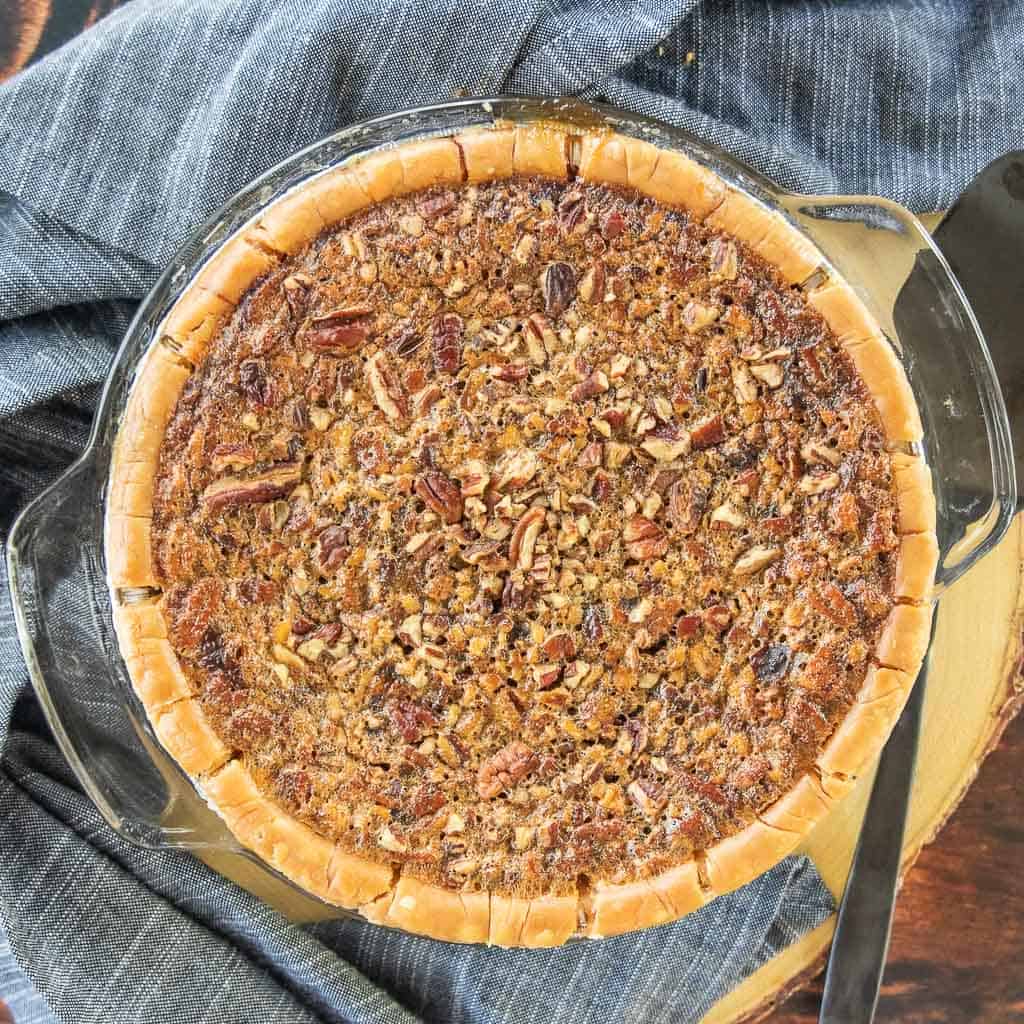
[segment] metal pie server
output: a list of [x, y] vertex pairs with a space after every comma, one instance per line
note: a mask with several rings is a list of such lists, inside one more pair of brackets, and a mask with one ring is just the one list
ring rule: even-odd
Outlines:
[[[907, 704], [880, 759], [874, 784], [840, 909], [825, 981], [819, 1024], [869, 1024], [874, 1018], [888, 949], [895, 895], [899, 882], [903, 841], [912, 784], [929, 661], [927, 657]], [[959, 280], [978, 319], [997, 372], [1011, 425], [1017, 477], [1024, 480], [1024, 344], [1019, 327], [1024, 301], [1024, 150], [1001, 156], [982, 171], [960, 197], [934, 233], [934, 239]], [[963, 460], [964, 476], [955, 485], [968, 499], [983, 495], [990, 482], [971, 476], [972, 459]], [[916, 298], [913, 271], [896, 303], [896, 320], [912, 318]]]

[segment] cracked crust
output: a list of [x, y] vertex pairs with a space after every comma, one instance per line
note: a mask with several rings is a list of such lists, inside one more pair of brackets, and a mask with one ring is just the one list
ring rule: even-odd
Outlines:
[[891, 456], [897, 494], [897, 503], [899, 515], [898, 529], [901, 534], [934, 532], [936, 528], [936, 507], [930, 471], [922, 457], [895, 452]]
[[746, 195], [735, 191], [730, 191], [719, 206], [706, 218], [706, 223], [741, 240], [768, 262], [777, 267], [784, 278], [791, 284], [798, 284], [808, 279], [823, 263], [824, 259], [819, 250], [794, 228], [779, 214]]
[[547, 948], [561, 945], [576, 931], [579, 898], [575, 895], [540, 897], [532, 900], [495, 894], [491, 896], [489, 944], [505, 947]]
[[514, 173], [515, 131], [509, 128], [495, 130], [487, 129], [466, 132], [456, 137], [456, 142], [461, 150], [468, 182], [477, 183], [508, 177]]
[[351, 909], [378, 898], [391, 888], [392, 869], [345, 853], [262, 794], [249, 773], [238, 761], [231, 761], [203, 783], [203, 793], [210, 805], [224, 820], [239, 842], [255, 851], [283, 875], [326, 901]]
[[917, 602], [926, 601], [930, 599], [939, 553], [936, 535], [931, 532], [916, 534], [908, 534], [901, 537], [896, 567], [895, 594], [900, 599]]
[[880, 331], [878, 324], [851, 287], [843, 281], [830, 280], [809, 292], [807, 296], [809, 302], [824, 318], [844, 346], [871, 394], [890, 442], [919, 442], [924, 436], [919, 412], [902, 363], [893, 347]]
[[363, 915], [377, 922], [429, 937], [457, 943], [487, 943], [490, 932], [490, 898], [488, 893], [461, 893], [426, 883], [404, 874], [399, 880], [385, 910], [378, 908]]
[[686, 208], [697, 220], [703, 220], [723, 202], [727, 188], [717, 176], [682, 154], [660, 149], [646, 142], [615, 134], [591, 134], [583, 137], [580, 147], [579, 175], [584, 180], [633, 188], [655, 199]]
[[[132, 604], [115, 603], [114, 625], [133, 685], [168, 753], [201, 785], [204, 795], [239, 840], [296, 884], [335, 905], [358, 909], [367, 920], [448, 941], [531, 947], [559, 946], [576, 932], [595, 939], [675, 920], [756, 877], [794, 849], [879, 751], [903, 707], [928, 643], [931, 607], [902, 604], [891, 611], [875, 655], [882, 666], [870, 670], [858, 698], [816, 762], [820, 776], [808, 775], [739, 833], [655, 877], [622, 884], [597, 880], [587, 893], [525, 899], [509, 895], [459, 892], [426, 883], [389, 866], [344, 851], [268, 799], [207, 723], [171, 647], [158, 600]], [[409, 143], [319, 174], [276, 201], [213, 257], [178, 301], [161, 327], [160, 339], [142, 364], [115, 447], [105, 546], [112, 588], [160, 587], [152, 562], [149, 527], [160, 446], [177, 398], [211, 340], [256, 280], [329, 228], [372, 203], [436, 184], [455, 184], [530, 174], [564, 179], [570, 175], [571, 130], [555, 125], [519, 125]], [[579, 175], [583, 180], [618, 185], [687, 209], [692, 216], [741, 239], [793, 283], [804, 282], [822, 263], [821, 253], [780, 216], [729, 187], [687, 156], [607, 132], [578, 139]], [[920, 419], [902, 365], [863, 304], [844, 282], [830, 281], [807, 296], [839, 336], [871, 392], [890, 442], [913, 442], [922, 438]], [[931, 478], [923, 459], [896, 451], [892, 456], [898, 498], [900, 545], [897, 563], [897, 595], [907, 601], [927, 601], [938, 554]]]

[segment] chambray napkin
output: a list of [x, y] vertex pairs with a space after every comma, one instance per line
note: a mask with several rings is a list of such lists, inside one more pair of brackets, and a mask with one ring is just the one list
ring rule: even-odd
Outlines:
[[[876, 192], [924, 210], [947, 206], [979, 167], [1024, 139], [1024, 16], [1015, 0], [801, 3], [742, 0], [712, 6], [689, 0], [302, 0], [135, 0], [0, 89], [0, 527], [72, 461], [85, 442], [99, 386], [135, 307], [183, 238], [239, 186], [296, 149], [356, 119], [463, 93], [573, 94], [602, 99], [682, 125], [722, 145], [787, 187], [809, 191]], [[693, 1022], [754, 969], [827, 917], [833, 902], [808, 860], [790, 858], [743, 890], [678, 923], [637, 935], [539, 952], [454, 947], [344, 921], [298, 927], [187, 855], [136, 848], [109, 831], [59, 756], [29, 693], [4, 587], [0, 617], [0, 992], [19, 1022], [366, 1022]]]

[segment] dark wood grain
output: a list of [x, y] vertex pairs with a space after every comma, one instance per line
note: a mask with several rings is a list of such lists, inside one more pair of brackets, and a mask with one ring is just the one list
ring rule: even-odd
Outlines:
[[[910, 874], [897, 903], [893, 936], [877, 1020], [902, 1024], [964, 1024], [1024, 1022], [1024, 771], [1024, 717], [1018, 717], [1009, 727], [1000, 745], [983, 765], [980, 776], [936, 841], [925, 849]], [[0, 80], [11, 75], [81, 31], [125, 0], [13, 0], [0, 6]], [[765, 1019], [772, 1024], [813, 1024], [817, 1019], [821, 993], [820, 975]], [[11, 1017], [0, 1001], [0, 1024]]]
[[[1001, 742], [983, 765], [978, 778], [934, 843], [924, 849], [910, 873], [897, 902], [892, 940], [877, 1018], [879, 1024], [971, 1024], [1024, 1021], [1024, 771], [1024, 717], [1018, 716], [1008, 727]], [[822, 981], [820, 976], [765, 1019], [768, 1024], [812, 1024], [817, 1021]]]

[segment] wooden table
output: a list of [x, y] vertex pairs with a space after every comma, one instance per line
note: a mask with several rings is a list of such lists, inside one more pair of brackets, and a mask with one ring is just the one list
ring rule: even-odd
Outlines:
[[[907, 879], [897, 905], [893, 938], [877, 1020], [905, 1024], [968, 1024], [1024, 1021], [1024, 780], [1024, 716], [1010, 720], [1001, 741], [981, 767], [978, 778], [936, 840], [923, 850]], [[124, 0], [16, 0], [0, 9], [0, 81], [103, 16]], [[802, 977], [794, 994], [763, 1018], [769, 1024], [812, 1024], [817, 1018], [821, 988], [820, 964], [816, 976]], [[1024, 678], [1020, 635], [1006, 638], [1016, 682]], [[10, 1018], [0, 1001], [0, 1022]]]

